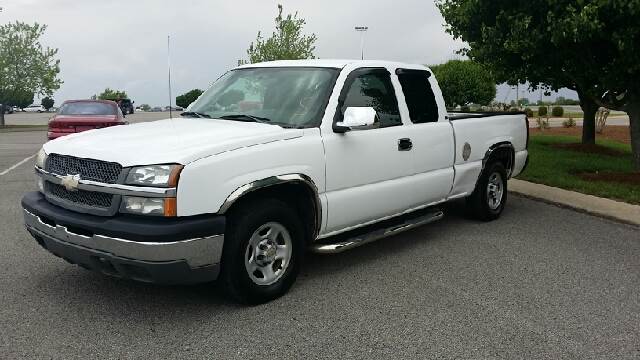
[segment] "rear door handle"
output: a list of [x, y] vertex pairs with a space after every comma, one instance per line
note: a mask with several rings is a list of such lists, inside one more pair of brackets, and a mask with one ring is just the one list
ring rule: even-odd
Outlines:
[[413, 145], [411, 139], [407, 138], [403, 138], [398, 140], [398, 150], [401, 151], [407, 151], [411, 150]]

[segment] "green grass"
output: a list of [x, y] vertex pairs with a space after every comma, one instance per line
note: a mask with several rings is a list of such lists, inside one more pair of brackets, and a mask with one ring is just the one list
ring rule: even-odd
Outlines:
[[629, 173], [633, 172], [630, 145], [612, 141], [602, 140], [596, 141], [600, 145], [623, 152], [622, 156], [613, 156], [587, 153], [566, 149], [552, 148], [552, 144], [573, 143], [578, 143], [580, 138], [569, 136], [541, 135], [533, 135], [530, 140], [529, 148], [530, 160], [528, 168], [518, 178], [524, 180], [602, 197], [614, 199], [636, 204], [640, 204], [640, 184], [636, 185], [612, 182], [584, 180], [574, 174], [582, 172], [618, 172]]

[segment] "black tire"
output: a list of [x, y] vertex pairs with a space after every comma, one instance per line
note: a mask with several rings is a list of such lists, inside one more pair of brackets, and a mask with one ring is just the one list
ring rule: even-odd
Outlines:
[[[222, 258], [220, 279], [222, 284], [229, 295], [237, 302], [248, 304], [259, 304], [264, 303], [284, 295], [292, 285], [297, 277], [304, 254], [304, 230], [301, 222], [295, 211], [285, 202], [271, 198], [259, 198], [240, 205], [229, 214]], [[286, 268], [275, 283], [264, 285], [257, 284], [250, 276], [245, 263], [245, 258], [249, 242], [252, 236], [261, 226], [274, 222], [280, 224], [289, 232], [292, 247], [290, 259]]]
[[[491, 221], [499, 218], [507, 202], [507, 174], [503, 165], [498, 162], [492, 162], [487, 164], [480, 177], [472, 195], [467, 198], [467, 206], [470, 216], [476, 219], [484, 221]], [[498, 197], [490, 196], [489, 181], [498, 179], [502, 189], [498, 205], [496, 206], [495, 200]]]

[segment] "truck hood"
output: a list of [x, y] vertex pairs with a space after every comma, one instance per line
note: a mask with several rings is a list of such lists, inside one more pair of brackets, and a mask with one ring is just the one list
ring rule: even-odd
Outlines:
[[124, 167], [131, 166], [170, 163], [186, 164], [201, 158], [260, 144], [300, 137], [305, 133], [302, 129], [286, 129], [279, 126], [258, 123], [213, 119], [185, 118], [170, 119], [87, 131], [67, 136], [49, 142], [44, 145], [45, 152], [120, 163]]

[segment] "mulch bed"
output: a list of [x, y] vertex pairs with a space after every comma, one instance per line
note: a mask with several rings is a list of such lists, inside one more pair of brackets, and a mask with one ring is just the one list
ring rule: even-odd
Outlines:
[[640, 172], [632, 173], [618, 173], [605, 172], [601, 173], [581, 173], [575, 174], [584, 180], [591, 181], [600, 181], [613, 182], [627, 184], [631, 185], [640, 186]]
[[578, 152], [594, 154], [613, 156], [621, 156], [626, 153], [600, 145], [591, 144], [571, 143], [566, 144], [552, 144], [548, 146], [559, 149], [576, 151]]
[[[596, 133], [596, 139], [607, 139], [617, 141], [628, 144], [630, 144], [630, 134], [628, 126], [610, 125], [612, 126], [606, 126], [602, 134]], [[562, 128], [564, 127], [554, 128], [556, 127], [541, 131], [537, 128], [530, 129], [530, 134], [564, 135], [581, 137], [582, 133], [582, 127]]]

